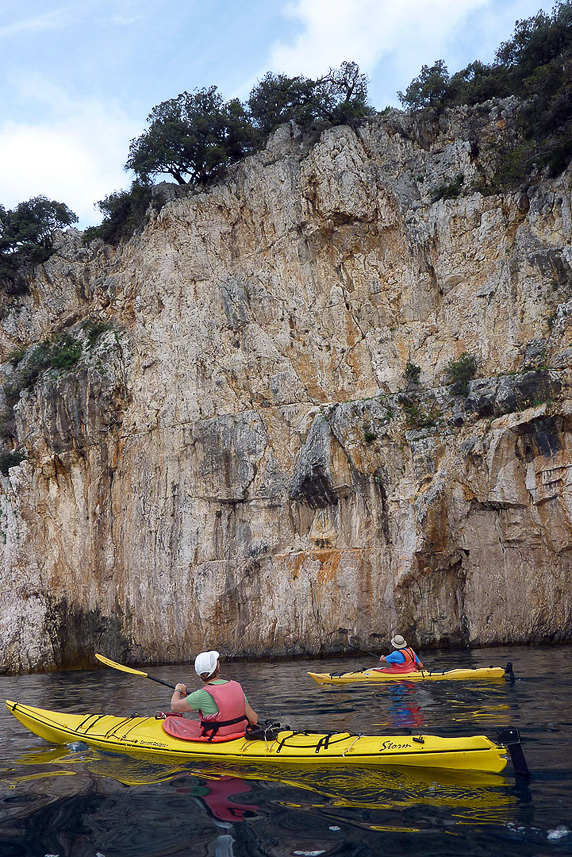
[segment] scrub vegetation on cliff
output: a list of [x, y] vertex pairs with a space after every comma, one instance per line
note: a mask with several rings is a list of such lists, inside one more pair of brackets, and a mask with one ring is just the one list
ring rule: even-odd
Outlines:
[[[166, 175], [182, 186], [201, 187], [223, 178], [229, 166], [262, 147], [270, 134], [283, 123], [293, 122], [307, 135], [341, 123], [353, 126], [379, 115], [368, 102], [367, 79], [355, 62], [345, 62], [318, 79], [267, 72], [253, 89], [245, 103], [235, 98], [225, 102], [215, 85], [182, 93], [155, 106], [147, 118], [148, 128], [131, 142], [125, 167], [136, 175], [129, 190], [113, 192], [95, 204], [103, 214], [102, 224], [85, 229], [84, 241], [99, 239], [113, 246], [127, 239], [146, 225], [151, 205], [161, 206], [160, 198], [152, 196], [154, 179]], [[420, 73], [399, 96], [403, 107], [431, 123], [447, 108], [466, 106], [476, 109], [492, 99], [518, 98], [515, 135], [486, 144], [494, 167], [478, 189], [490, 193], [521, 185], [542, 167], [553, 177], [564, 170], [572, 157], [572, 0], [563, 0], [555, 5], [550, 15], [541, 11], [529, 19], [517, 21], [513, 37], [500, 45], [491, 64], [476, 60], [451, 76], [443, 60], [422, 68]], [[12, 227], [28, 212], [49, 202], [40, 196], [7, 213], [0, 205], [0, 282], [9, 294], [26, 290], [26, 269], [48, 258], [51, 251], [41, 236], [12, 234]], [[453, 198], [475, 189], [460, 173], [433, 191], [433, 201]], [[41, 217], [55, 217], [60, 228], [78, 220], [63, 203], [52, 202]], [[475, 141], [475, 155], [481, 145]]]
[[476, 373], [476, 359], [474, 355], [464, 352], [459, 358], [451, 360], [445, 368], [446, 373], [453, 386], [453, 391], [458, 395], [466, 396], [468, 392], [468, 384], [474, 377]]
[[[549, 175], [554, 176], [566, 168], [572, 157], [572, 2], [560, 2], [555, 5], [550, 15], [540, 11], [529, 19], [517, 21], [513, 37], [500, 45], [491, 64], [475, 61], [451, 76], [443, 60], [436, 61], [433, 66], [423, 66], [419, 75], [399, 97], [405, 109], [437, 116], [445, 109], [465, 105], [474, 107], [490, 100], [516, 96], [520, 102], [516, 119], [519, 140], [499, 146], [496, 153], [496, 174], [490, 190], [510, 187], [524, 181], [536, 167], [547, 167]], [[451, 183], [449, 194], [459, 195], [463, 177]]]
[[38, 196], [25, 202], [19, 203], [13, 210], [7, 210], [0, 204], [0, 285], [7, 294], [21, 294], [27, 291], [29, 279], [37, 265], [47, 260], [54, 252], [54, 233], [78, 221], [77, 216], [63, 203], [48, 199], [44, 196]]
[[[125, 167], [137, 175], [130, 190], [111, 194], [98, 204], [105, 217], [101, 225], [86, 230], [85, 240], [99, 238], [114, 245], [145, 225], [154, 177], [171, 176], [179, 185], [203, 186], [224, 176], [229, 166], [261, 147], [269, 135], [281, 124], [292, 121], [306, 134], [339, 124], [356, 125], [378, 114], [368, 103], [367, 82], [356, 63], [346, 62], [317, 79], [268, 72], [251, 92], [246, 104], [234, 99], [225, 103], [216, 86], [185, 92], [154, 107], [148, 118], [148, 129], [132, 141]], [[516, 139], [498, 140], [488, 154], [495, 166], [479, 189], [487, 193], [520, 185], [538, 168], [546, 168], [551, 176], [559, 174], [572, 158], [572, 1], [557, 3], [550, 15], [542, 12], [516, 23], [513, 37], [501, 44], [491, 65], [477, 60], [451, 76], [443, 60], [422, 68], [420, 73], [399, 96], [405, 109], [422, 115], [430, 125], [444, 109], [464, 105], [474, 108], [493, 99], [517, 98]], [[461, 173], [434, 191], [433, 200], [454, 198], [469, 190]]]
[[25, 450], [11, 447], [18, 442], [14, 409], [24, 391], [32, 390], [40, 378], [49, 370], [56, 376], [73, 371], [83, 356], [88, 356], [103, 333], [110, 329], [110, 325], [104, 322], [95, 321], [88, 318], [75, 329], [66, 330], [28, 348], [15, 349], [7, 358], [12, 370], [3, 383], [3, 403], [0, 409], [0, 473], [7, 475], [9, 468], [18, 464], [27, 456]]

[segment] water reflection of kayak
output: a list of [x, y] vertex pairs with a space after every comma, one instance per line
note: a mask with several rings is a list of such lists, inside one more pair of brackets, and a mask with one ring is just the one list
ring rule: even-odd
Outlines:
[[320, 685], [331, 684], [341, 685], [360, 682], [373, 683], [403, 681], [442, 681], [446, 680], [453, 681], [493, 680], [514, 677], [512, 665], [509, 661], [506, 668], [497, 667], [461, 668], [435, 671], [421, 670], [394, 672], [388, 669], [382, 669], [373, 667], [343, 672], [320, 673], [308, 672], [308, 675]]
[[[111, 779], [128, 786], [148, 785], [176, 779], [177, 787], [201, 798], [208, 794], [218, 801], [222, 794], [228, 803], [223, 803], [237, 821], [239, 813], [256, 810], [257, 806], [237, 804], [237, 796], [247, 791], [246, 783], [256, 781], [279, 784], [311, 793], [309, 805], [318, 806], [317, 801], [326, 801], [329, 806], [375, 809], [407, 809], [423, 805], [448, 807], [472, 813], [503, 808], [517, 803], [509, 782], [503, 774], [467, 771], [432, 770], [428, 768], [372, 768], [300, 769], [280, 765], [196, 764], [191, 767], [182, 764], [169, 766], [142, 759], [103, 754], [95, 749], [74, 750], [60, 747], [28, 753], [18, 760], [18, 764], [43, 769], [43, 773], [33, 774], [35, 778], [57, 776], [59, 772], [53, 768], [65, 767], [67, 775], [80, 765], [91, 774]], [[210, 808], [219, 819], [222, 814], [219, 806]]]
[[204, 760], [241, 763], [307, 766], [411, 766], [460, 770], [501, 772], [507, 764], [507, 747], [493, 742], [484, 735], [464, 737], [442, 737], [431, 735], [397, 735], [365, 736], [344, 732], [328, 733], [300, 732], [284, 729], [274, 739], [266, 740], [241, 738], [217, 743], [190, 741], [167, 734], [163, 727], [165, 720], [139, 716], [119, 717], [102, 714], [71, 714], [45, 710], [7, 701], [7, 707], [18, 720], [35, 734], [53, 743], [64, 744], [79, 741], [105, 751], [187, 762]]

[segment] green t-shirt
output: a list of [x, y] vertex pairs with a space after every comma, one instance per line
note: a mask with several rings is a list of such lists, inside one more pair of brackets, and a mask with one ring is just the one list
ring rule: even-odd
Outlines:
[[[187, 696], [186, 700], [191, 707], [195, 710], [200, 710], [204, 716], [218, 713], [218, 706], [212, 695], [203, 687]], [[219, 679], [208, 683], [215, 685], [222, 685], [228, 683], [228, 680]], [[245, 702], [247, 702], [246, 694], [245, 696]]]

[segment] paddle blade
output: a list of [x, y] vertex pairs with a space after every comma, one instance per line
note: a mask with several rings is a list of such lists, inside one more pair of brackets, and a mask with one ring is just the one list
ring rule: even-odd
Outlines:
[[95, 654], [96, 659], [107, 666], [127, 673], [148, 677], [148, 673], [132, 668], [128, 667], [113, 661], [100, 654], [96, 653]]

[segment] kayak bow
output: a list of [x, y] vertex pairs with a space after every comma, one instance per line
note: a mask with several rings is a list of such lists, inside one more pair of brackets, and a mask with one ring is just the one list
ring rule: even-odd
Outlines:
[[345, 732], [332, 733], [296, 732], [286, 729], [271, 740], [241, 738], [219, 743], [200, 743], [173, 737], [163, 730], [163, 719], [142, 716], [120, 717], [103, 714], [70, 714], [35, 708], [7, 700], [6, 705], [13, 715], [34, 734], [57, 744], [67, 744], [79, 741], [103, 751], [148, 757], [169, 761], [191, 762], [208, 760], [220, 762], [261, 764], [265, 763], [308, 766], [417, 766], [455, 770], [499, 772], [505, 768], [510, 747], [493, 743], [487, 736], [443, 737], [431, 735], [399, 735], [363, 736]]

